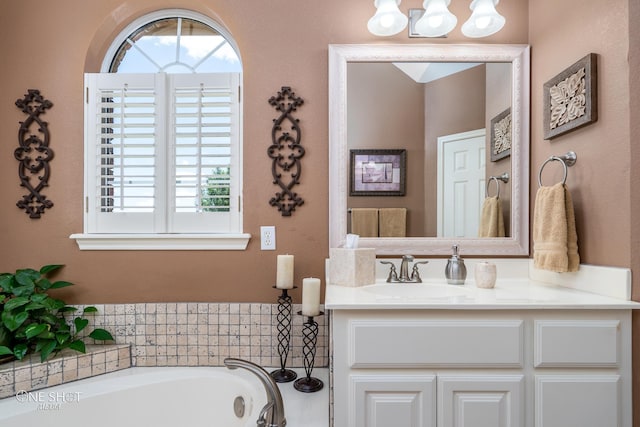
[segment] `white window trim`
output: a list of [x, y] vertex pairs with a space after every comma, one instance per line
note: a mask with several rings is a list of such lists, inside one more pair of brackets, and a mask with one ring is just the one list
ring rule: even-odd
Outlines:
[[[68, 237], [75, 240], [80, 250], [246, 250], [252, 234], [244, 233], [190, 234], [99, 234], [75, 233]], [[112, 43], [105, 57], [100, 72], [108, 72], [111, 61], [115, 53], [124, 40], [134, 31], [152, 21], [165, 18], [178, 16], [198, 20], [210, 26], [222, 34], [225, 38], [234, 48], [240, 58], [238, 49], [234, 39], [227, 31], [216, 22], [204, 15], [183, 9], [167, 9], [147, 15], [136, 20], [122, 30]], [[243, 112], [241, 108], [239, 119], [239, 127], [241, 134], [243, 129]], [[243, 144], [239, 145], [240, 163], [242, 163], [243, 153]], [[243, 176], [241, 174], [239, 183], [241, 190], [243, 187]], [[240, 94], [240, 102], [243, 106], [243, 90]], [[240, 220], [240, 227], [242, 230], [242, 214]], [[84, 220], [86, 228], [86, 216]]]
[[249, 233], [209, 234], [169, 234], [165, 235], [159, 234], [89, 234], [79, 233], [68, 236], [76, 241], [80, 250], [246, 250], [251, 237]]

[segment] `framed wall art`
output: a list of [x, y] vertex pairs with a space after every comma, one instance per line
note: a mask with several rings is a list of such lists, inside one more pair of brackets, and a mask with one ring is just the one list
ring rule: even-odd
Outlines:
[[405, 196], [406, 165], [406, 149], [352, 149], [350, 153], [350, 196]]
[[509, 157], [511, 153], [512, 133], [512, 122], [511, 109], [510, 107], [496, 116], [491, 121], [491, 128], [490, 147], [491, 161], [494, 162], [503, 158]]
[[544, 84], [543, 91], [543, 113], [544, 139], [552, 139], [568, 132], [597, 121], [597, 57], [596, 53], [590, 53]]

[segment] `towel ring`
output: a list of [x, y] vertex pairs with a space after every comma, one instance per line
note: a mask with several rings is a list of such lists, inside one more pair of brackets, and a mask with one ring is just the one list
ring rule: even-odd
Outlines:
[[497, 191], [496, 197], [499, 198], [500, 194], [500, 183], [497, 181], [501, 181], [508, 184], [509, 180], [509, 174], [506, 172], [499, 176], [490, 176], [486, 187], [485, 196], [489, 198], [489, 187], [492, 181], [495, 182]]
[[554, 161], [558, 161], [562, 163], [564, 172], [563, 177], [562, 184], [565, 184], [567, 179], [568, 173], [568, 167], [572, 166], [576, 163], [577, 157], [576, 153], [572, 151], [568, 151], [565, 155], [559, 156], [551, 156], [541, 165], [538, 176], [538, 181], [539, 187], [542, 187], [542, 173], [544, 168], [549, 162]]

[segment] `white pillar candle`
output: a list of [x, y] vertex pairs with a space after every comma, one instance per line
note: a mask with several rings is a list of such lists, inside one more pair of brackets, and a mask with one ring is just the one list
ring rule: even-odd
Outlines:
[[320, 312], [320, 279], [316, 278], [304, 278], [303, 281], [302, 304], [302, 314], [305, 316], [317, 316]]
[[281, 289], [292, 289], [294, 285], [294, 255], [277, 255], [277, 260], [276, 288]]

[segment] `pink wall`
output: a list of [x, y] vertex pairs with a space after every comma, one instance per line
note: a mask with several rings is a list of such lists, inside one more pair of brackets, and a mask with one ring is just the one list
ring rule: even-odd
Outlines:
[[[331, 43], [421, 43], [425, 40], [407, 38], [406, 32], [383, 40], [368, 33], [365, 23], [374, 12], [373, 2], [330, 0], [314, 2], [287, 0], [202, 1], [198, 0], [111, 0], [107, 1], [59, 0], [52, 2], [26, 0], [18, 2], [5, 2], [0, 18], [0, 51], [4, 57], [0, 93], [0, 139], [6, 145], [0, 158], [0, 235], [4, 236], [1, 255], [3, 271], [49, 263], [67, 264], [61, 276], [79, 285], [60, 293], [72, 302], [111, 303], [157, 301], [227, 301], [272, 302], [275, 297], [273, 288], [277, 253], [294, 253], [296, 282], [307, 276], [324, 277], [324, 259], [328, 254], [328, 145], [327, 46]], [[154, 10], [180, 6], [214, 17], [228, 28], [238, 43], [244, 67], [244, 229], [253, 236], [247, 251], [80, 251], [68, 235], [82, 231], [83, 127], [83, 72], [96, 72], [109, 43], [121, 29], [137, 17]], [[14, 104], [30, 88], [38, 88], [55, 106], [45, 114], [52, 134], [51, 147], [55, 151], [49, 188], [45, 193], [56, 205], [39, 220], [32, 220], [14, 205], [24, 192], [18, 185], [17, 164], [12, 154], [17, 144], [18, 122], [24, 117]], [[299, 193], [306, 201], [290, 218], [284, 218], [267, 202], [275, 191], [266, 150], [270, 142], [271, 123], [277, 112], [266, 101], [283, 86], [290, 85], [305, 102], [298, 112], [306, 151]], [[509, 22], [502, 32], [480, 42], [495, 43], [527, 43], [527, 0], [511, 0], [500, 7]], [[278, 251], [260, 251], [257, 236], [261, 225], [276, 225]], [[470, 43], [457, 28], [448, 39], [433, 43]], [[453, 2], [452, 11], [461, 16], [469, 14], [466, 2]], [[405, 0], [401, 9], [420, 6]], [[301, 291], [297, 288], [293, 298], [299, 300]]]
[[424, 100], [421, 93], [421, 85], [412, 80], [397, 67], [389, 63], [356, 63], [348, 65], [348, 149], [407, 149], [406, 182], [406, 196], [386, 196], [382, 197], [362, 196], [348, 197], [347, 207], [371, 207], [375, 208], [396, 207], [407, 207], [407, 237], [426, 236], [424, 228], [424, 195], [425, 191], [423, 142], [424, 138]]

